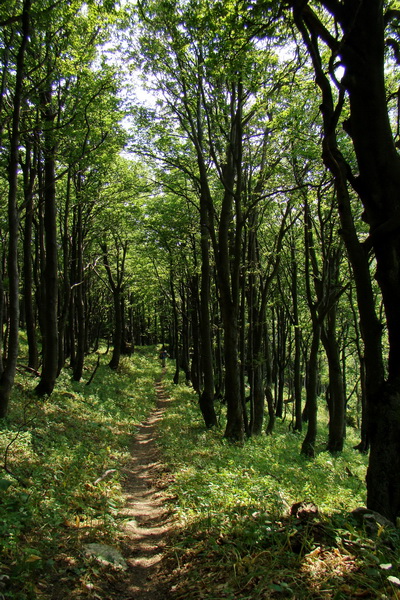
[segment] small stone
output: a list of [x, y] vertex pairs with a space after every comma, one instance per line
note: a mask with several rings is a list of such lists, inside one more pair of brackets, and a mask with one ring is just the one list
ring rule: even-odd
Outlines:
[[400, 587], [400, 579], [394, 576], [391, 576], [387, 577], [387, 578], [389, 582], [390, 582], [397, 587]]
[[87, 554], [93, 556], [95, 559], [104, 564], [109, 565], [122, 570], [126, 570], [128, 568], [126, 562], [120, 552], [114, 548], [110, 546], [103, 544], [95, 543], [85, 544], [85, 550]]

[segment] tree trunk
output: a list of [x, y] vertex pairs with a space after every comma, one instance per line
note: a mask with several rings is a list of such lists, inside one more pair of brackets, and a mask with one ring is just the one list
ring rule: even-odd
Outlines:
[[76, 217], [74, 231], [75, 254], [76, 264], [74, 269], [76, 278], [74, 282], [74, 304], [76, 311], [76, 350], [75, 361], [73, 371], [73, 381], [80, 381], [83, 372], [85, 349], [85, 316], [83, 286], [83, 235], [81, 185], [81, 171], [77, 175], [76, 187], [77, 203], [75, 210]]
[[[380, 2], [370, 0], [361, 5], [356, 17], [349, 12], [345, 28], [347, 38], [343, 48], [343, 58], [346, 68], [345, 85], [349, 94], [351, 115], [350, 119], [351, 133], [360, 173], [357, 187], [365, 209], [365, 219], [370, 226], [370, 242], [376, 257], [376, 279], [382, 292], [389, 341], [388, 378], [374, 389], [367, 387], [367, 399], [370, 445], [370, 458], [367, 476], [367, 506], [381, 513], [393, 521], [400, 515], [400, 289], [400, 239], [398, 233], [400, 202], [400, 158], [394, 144], [388, 116], [384, 78], [384, 25], [383, 8]], [[366, 348], [366, 362], [369, 348]]]
[[263, 359], [261, 358], [259, 363], [255, 367], [253, 371], [253, 386], [252, 390], [253, 398], [253, 419], [250, 424], [250, 431], [252, 435], [261, 435], [263, 428], [264, 416], [265, 402], [264, 379]]
[[180, 364], [179, 332], [179, 322], [178, 309], [175, 291], [174, 282], [174, 274], [171, 268], [170, 275], [170, 287], [172, 303], [173, 319], [173, 347], [171, 352], [172, 356], [175, 360], [175, 372], [173, 378], [173, 382], [176, 386], [179, 382]]
[[222, 304], [222, 309], [224, 324], [224, 347], [225, 369], [225, 394], [227, 406], [227, 422], [224, 437], [233, 441], [242, 441], [244, 436], [244, 427], [242, 406], [240, 388], [240, 375], [238, 345], [238, 320], [237, 311], [227, 307]]
[[43, 287], [44, 299], [44, 313], [42, 338], [43, 342], [43, 363], [41, 377], [35, 391], [39, 396], [50, 395], [53, 391], [58, 372], [58, 261], [57, 238], [57, 219], [55, 173], [55, 145], [53, 125], [56, 114], [53, 112], [51, 82], [47, 82], [48, 89], [42, 92], [42, 104], [45, 125], [44, 136], [44, 217], [45, 239], [45, 262]]
[[293, 429], [293, 431], [302, 432], [302, 396], [301, 373], [301, 332], [299, 322], [298, 299], [298, 269], [296, 257], [296, 251], [294, 242], [291, 243], [291, 263], [292, 267], [291, 290], [293, 310], [294, 340], [294, 354], [293, 377], [294, 399], [294, 405], [295, 419]]
[[215, 309], [214, 322], [214, 326], [216, 331], [215, 340], [215, 397], [219, 399], [223, 398], [225, 394], [224, 381], [224, 377], [223, 373], [224, 369], [223, 358], [222, 342], [221, 337], [221, 329], [220, 316], [218, 311], [218, 307], [216, 305]]
[[199, 405], [207, 428], [217, 425], [217, 418], [214, 405], [215, 391], [214, 371], [212, 347], [210, 304], [210, 223], [209, 214], [211, 201], [210, 194], [208, 187], [206, 171], [203, 164], [202, 156], [199, 156], [199, 164], [201, 168], [200, 220], [201, 275], [200, 303], [201, 345], [201, 364], [204, 384], [202, 392], [199, 399]]
[[71, 293], [70, 274], [70, 250], [69, 227], [69, 208], [70, 204], [71, 174], [70, 170], [68, 171], [63, 223], [62, 239], [63, 269], [62, 299], [59, 320], [59, 341], [58, 364], [58, 375], [64, 366], [66, 353], [65, 348], [69, 346], [69, 340], [66, 340], [66, 329], [68, 316], [70, 308]]
[[345, 392], [341, 366], [339, 347], [336, 337], [336, 304], [328, 312], [322, 331], [321, 336], [322, 340], [328, 360], [329, 376], [329, 401], [328, 405], [329, 409], [329, 435], [327, 448], [330, 453], [342, 452], [345, 436]]
[[182, 312], [182, 323], [181, 327], [182, 339], [182, 350], [180, 358], [180, 365], [182, 369], [185, 374], [185, 381], [188, 386], [191, 383], [190, 378], [189, 354], [190, 340], [190, 326], [188, 314], [188, 300], [187, 293], [185, 287], [185, 285], [182, 281], [180, 287], [180, 292]]
[[313, 325], [313, 333], [308, 365], [307, 375], [306, 402], [307, 424], [308, 422], [307, 432], [302, 445], [301, 454], [310, 457], [315, 457], [315, 447], [317, 432], [317, 395], [318, 373], [318, 357], [321, 332], [321, 326], [317, 323]]
[[265, 328], [265, 391], [264, 391], [267, 402], [268, 410], [268, 422], [266, 430], [266, 435], [271, 435], [275, 426], [276, 418], [275, 406], [273, 394], [273, 381], [272, 358], [272, 353], [270, 336], [268, 327], [266, 325]]
[[400, 394], [396, 385], [391, 385], [390, 381], [384, 383], [382, 388], [378, 391], [377, 398], [368, 397], [369, 405], [369, 426], [370, 454], [367, 475], [367, 507], [385, 516], [395, 523], [400, 513], [400, 427], [399, 419], [400, 403]]
[[191, 372], [191, 379], [194, 391], [200, 396], [202, 387], [201, 366], [200, 337], [199, 304], [198, 274], [192, 276], [190, 286], [190, 315], [193, 343], [192, 347]]
[[123, 331], [122, 306], [121, 305], [121, 292], [119, 286], [116, 286], [113, 292], [114, 316], [113, 341], [113, 350], [111, 359], [109, 363], [109, 367], [114, 370], [117, 370], [120, 362]]
[[3, 256], [1, 261], [0, 284], [0, 379], [4, 371], [4, 362], [3, 358], [4, 344], [4, 337], [3, 333], [4, 315], [5, 302], [4, 287], [4, 275], [5, 269]]
[[[361, 3], [329, 4], [329, 9], [336, 17], [342, 31], [341, 39], [323, 37], [334, 53], [340, 48], [341, 63], [346, 70], [341, 83], [347, 91], [350, 103], [350, 117], [345, 123], [345, 128], [353, 143], [358, 165], [358, 177], [353, 177], [337, 143], [336, 129], [340, 115], [340, 107], [334, 105], [332, 89], [323, 64], [317, 42], [318, 38], [323, 32], [315, 13], [311, 13], [307, 3], [293, 2], [295, 18], [313, 62], [317, 83], [321, 90], [324, 128], [323, 159], [335, 178], [343, 235], [356, 282], [361, 331], [364, 343], [370, 459], [367, 476], [367, 505], [393, 521], [400, 515], [400, 312], [400, 238], [398, 234], [400, 203], [400, 159], [394, 143], [389, 119], [384, 74], [385, 23], [382, 3], [375, 0], [366, 0]], [[376, 316], [368, 265], [366, 258], [369, 249], [374, 251], [376, 262], [376, 278], [381, 291], [384, 305], [389, 344], [388, 375], [386, 381], [383, 367], [380, 323]], [[361, 247], [356, 234], [348, 189], [348, 181], [359, 195], [365, 209], [363, 217], [369, 225], [370, 234]]]
[[5, 367], [0, 377], [0, 418], [4, 418], [7, 414], [11, 392], [14, 382], [17, 362], [19, 338], [19, 285], [18, 262], [18, 247], [19, 221], [17, 205], [17, 190], [20, 126], [20, 115], [24, 75], [24, 64], [27, 45], [29, 40], [30, 20], [30, 12], [31, 4], [30, 0], [24, 0], [22, 14], [22, 24], [21, 41], [18, 51], [16, 65], [15, 81], [10, 149], [10, 155], [8, 167], [8, 213], [9, 235], [8, 260], [9, 295], [9, 312], [10, 326], [7, 359]]
[[37, 372], [39, 365], [39, 356], [36, 336], [35, 313], [33, 300], [34, 296], [33, 291], [32, 254], [32, 240], [33, 218], [34, 205], [33, 198], [33, 188], [35, 180], [35, 165], [32, 165], [32, 151], [30, 142], [26, 142], [26, 162], [23, 168], [24, 174], [24, 192], [26, 208], [24, 228], [23, 249], [23, 262], [24, 300], [26, 328], [28, 345], [28, 366]]
[[125, 264], [128, 245], [127, 241], [121, 243], [117, 235], [115, 239], [117, 254], [116, 276], [114, 278], [109, 261], [108, 247], [106, 243], [101, 243], [100, 246], [103, 256], [103, 262], [106, 272], [110, 288], [112, 292], [114, 307], [113, 349], [112, 357], [108, 366], [115, 371], [119, 365], [123, 335], [122, 295], [123, 291], [123, 282], [125, 271]]
[[245, 385], [247, 356], [246, 347], [246, 304], [245, 291], [246, 281], [243, 274], [240, 279], [241, 280], [240, 287], [240, 305], [239, 309], [240, 313], [239, 326], [239, 344], [238, 349], [240, 369], [239, 371], [240, 387], [240, 398], [242, 410], [244, 430], [247, 437], [250, 437], [251, 433], [250, 429], [249, 420], [246, 403], [246, 390]]
[[[202, 376], [199, 378], [202, 388], [199, 394], [199, 405], [206, 427], [210, 428], [218, 424], [214, 406], [215, 392], [215, 386], [212, 341], [211, 329], [210, 300], [210, 237], [212, 232], [215, 250], [215, 240], [214, 209], [208, 179], [208, 166], [205, 160], [205, 154], [203, 145], [204, 139], [203, 123], [200, 115], [202, 108], [203, 95], [201, 90], [203, 85], [201, 61], [199, 57], [198, 71], [196, 84], [198, 96], [196, 100], [196, 107], [193, 113], [189, 109], [187, 114], [192, 132], [192, 138], [196, 152], [200, 183], [200, 239], [201, 261], [200, 308], [200, 352], [201, 356], [200, 363]], [[186, 88], [183, 92], [186, 97]], [[190, 108], [188, 103], [185, 108]]]

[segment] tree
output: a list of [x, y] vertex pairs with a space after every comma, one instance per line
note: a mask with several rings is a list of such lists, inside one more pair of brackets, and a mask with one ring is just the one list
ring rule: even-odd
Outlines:
[[[364, 343], [368, 420], [368, 433], [371, 447], [367, 481], [367, 503], [369, 508], [376, 510], [394, 521], [400, 513], [400, 316], [398, 309], [400, 298], [400, 243], [398, 233], [400, 205], [400, 159], [396, 146], [396, 139], [391, 127], [385, 82], [385, 37], [387, 29], [391, 30], [393, 47], [397, 48], [397, 27], [398, 11], [390, 8], [384, 13], [384, 5], [376, 0], [343, 4], [335, 1], [303, 2], [290, 1], [295, 22], [302, 36], [305, 47], [311, 59], [322, 98], [323, 136], [322, 152], [324, 161], [334, 177], [343, 237], [355, 278], [362, 336]], [[389, 342], [388, 369], [385, 375], [381, 340], [382, 328], [376, 315], [367, 256], [372, 250], [376, 263], [376, 277], [382, 296]], [[364, 208], [363, 217], [369, 227], [369, 236], [362, 244], [358, 238], [352, 210], [354, 192], [360, 199]], [[344, 120], [344, 128], [351, 142], [359, 174], [355, 176], [345, 152], [338, 124], [348, 99], [349, 117]], [[344, 74], [339, 82], [337, 76], [337, 65], [343, 66]], [[326, 52], [322, 52], [320, 44], [324, 44]]]
[[[39, 310], [39, 320], [42, 336], [43, 360], [41, 378], [36, 388], [38, 395], [51, 394], [57, 377], [65, 361], [65, 336], [68, 313], [76, 321], [77, 351], [75, 356], [75, 340], [73, 336], [70, 344], [74, 365], [74, 378], [79, 379], [82, 374], [85, 338], [83, 275], [83, 239], [91, 208], [90, 202], [83, 208], [82, 191], [86, 184], [89, 159], [93, 165], [102, 151], [103, 161], [107, 153], [100, 147], [105, 144], [109, 153], [116, 151], [116, 140], [121, 139], [115, 123], [119, 115], [115, 98], [117, 81], [114, 70], [105, 64], [99, 65], [94, 64], [97, 52], [96, 44], [105, 40], [109, 32], [107, 11], [100, 6], [87, 6], [82, 11], [82, 3], [78, 1], [54, 11], [50, 17], [46, 9], [37, 20], [32, 39], [36, 52], [30, 57], [31, 65], [30, 78], [32, 86], [28, 105], [37, 116], [35, 123], [35, 146], [38, 159], [37, 175], [38, 183], [37, 196], [38, 200], [40, 280], [37, 291]], [[104, 27], [99, 30], [93, 16], [102, 20]], [[59, 244], [58, 225], [63, 237]], [[64, 293], [59, 293], [61, 283]]]
[[[168, 135], [156, 141], [157, 149], [162, 152], [163, 160], [174, 165], [188, 175], [198, 191], [202, 241], [203, 277], [202, 308], [206, 313], [208, 243], [212, 248], [216, 274], [217, 294], [222, 318], [227, 418], [225, 437], [242, 440], [244, 431], [243, 414], [244, 399], [239, 357], [241, 278], [245, 226], [253, 205], [262, 200], [264, 188], [255, 195], [253, 187], [259, 177], [252, 177], [252, 172], [261, 167], [259, 162], [250, 167], [259, 140], [268, 129], [266, 111], [268, 102], [280, 89], [282, 82], [272, 84], [277, 61], [272, 49], [257, 47], [251, 34], [247, 31], [245, 15], [230, 2], [221, 4], [210, 2], [201, 7], [196, 2], [182, 3], [145, 2], [140, 4], [141, 29], [140, 33], [142, 68], [151, 74], [160, 94], [159, 111], [154, 113], [156, 118], [170, 119], [171, 125]], [[185, 156], [178, 151], [183, 147], [190, 147], [189, 154]], [[209, 356], [209, 343], [204, 337], [205, 356]], [[206, 405], [211, 406], [211, 384]], [[284, 80], [285, 68], [281, 67], [280, 78]], [[195, 167], [187, 160], [188, 156], [195, 160]], [[211, 382], [213, 374], [208, 370]], [[261, 160], [261, 151], [256, 159]]]
[[17, 204], [18, 171], [20, 130], [20, 120], [25, 70], [25, 59], [30, 33], [30, 18], [31, 4], [30, 0], [24, 0], [22, 8], [21, 23], [21, 31], [16, 60], [16, 67], [12, 114], [12, 125], [8, 164], [8, 214], [9, 236], [8, 259], [9, 299], [10, 325], [7, 360], [6, 365], [0, 376], [0, 418], [4, 418], [7, 413], [11, 391], [13, 386], [17, 363], [19, 332], [19, 288], [18, 253], [19, 219]]
[[43, 366], [40, 380], [35, 389], [36, 393], [40, 396], [52, 393], [58, 373], [58, 255], [56, 193], [56, 145], [54, 124], [58, 111], [54, 109], [53, 90], [53, 69], [50, 58], [51, 54], [50, 41], [52, 36], [48, 30], [45, 35], [45, 74], [42, 88], [40, 92], [40, 108], [43, 118], [43, 181], [42, 198], [44, 209], [45, 256], [41, 256], [44, 262], [42, 284], [43, 312], [45, 316], [42, 321]]

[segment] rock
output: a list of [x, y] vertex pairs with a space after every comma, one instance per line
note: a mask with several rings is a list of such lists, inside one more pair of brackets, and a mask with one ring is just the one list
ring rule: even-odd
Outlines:
[[379, 513], [373, 510], [364, 507], [360, 507], [353, 510], [351, 514], [356, 520], [362, 523], [365, 519], [370, 520], [374, 520], [377, 524], [382, 525], [388, 527], [394, 527], [394, 523]]
[[393, 529], [395, 527], [394, 523], [379, 513], [375, 511], [368, 509], [364, 507], [359, 507], [354, 510], [350, 513], [358, 522], [359, 524], [363, 526], [368, 534], [373, 536], [377, 534], [380, 527], [384, 527]]
[[311, 502], [302, 501], [297, 503], [293, 504], [290, 510], [290, 514], [298, 519], [305, 520], [310, 520], [315, 518], [319, 516], [319, 511], [317, 506]]
[[110, 546], [103, 544], [95, 543], [85, 544], [85, 550], [86, 554], [93, 556], [95, 559], [104, 564], [113, 566], [113, 567], [118, 569], [125, 570], [128, 568], [127, 564], [120, 552], [114, 548]]

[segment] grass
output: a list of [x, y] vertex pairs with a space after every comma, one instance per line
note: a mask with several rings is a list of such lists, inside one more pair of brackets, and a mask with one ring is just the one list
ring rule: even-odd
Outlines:
[[[325, 412], [321, 409], [317, 457], [313, 461], [300, 456], [302, 436], [288, 431], [288, 422], [278, 422], [273, 436], [250, 439], [243, 445], [234, 445], [223, 439], [224, 415], [219, 429], [205, 430], [194, 393], [188, 386], [170, 384], [172, 366], [163, 381], [172, 400], [161, 424], [159, 440], [168, 468], [169, 498], [180, 525], [170, 542], [169, 559], [170, 571], [166, 574], [174, 600], [261, 600], [272, 599], [313, 600], [365, 598], [386, 600], [400, 598], [400, 544], [398, 529], [360, 524], [349, 512], [365, 503], [365, 475], [367, 458], [352, 450], [359, 438], [350, 427], [344, 451], [335, 457], [324, 451], [327, 434]], [[105, 355], [91, 385], [86, 385], [95, 367], [97, 356], [88, 357], [83, 382], [72, 382], [68, 369], [63, 372], [50, 399], [40, 400], [32, 393], [37, 380], [20, 369], [16, 383], [9, 418], [0, 424], [0, 568], [0, 600], [35, 600], [109, 598], [101, 583], [109, 575], [82, 552], [84, 543], [105, 542], [117, 547], [124, 544], [120, 536], [123, 472], [129, 458], [129, 445], [136, 428], [156, 404], [154, 381], [161, 371], [155, 348], [139, 349], [131, 359], [124, 359], [118, 372], [110, 371]], [[299, 518], [290, 514], [292, 505], [303, 500], [318, 507], [318, 513]]]
[[91, 564], [82, 555], [83, 543], [96, 542], [114, 543], [118, 535], [119, 513], [123, 500], [121, 489], [122, 472], [129, 456], [129, 443], [137, 425], [148, 415], [155, 403], [154, 379], [160, 370], [154, 348], [139, 349], [131, 359], [123, 359], [117, 373], [106, 366], [110, 357], [104, 356], [91, 384], [85, 385], [95, 367], [97, 356], [88, 357], [85, 376], [82, 382], [73, 382], [68, 368], [62, 373], [50, 398], [39, 400], [33, 392], [37, 380], [21, 371], [18, 375], [8, 418], [0, 426], [0, 455], [3, 459], [3, 470], [0, 474], [0, 596], [7, 592], [7, 598], [26, 600], [52, 597], [52, 589], [60, 585], [70, 590], [71, 598], [86, 597], [92, 576], [96, 577]]
[[[312, 461], [300, 455], [302, 436], [288, 432], [288, 423], [278, 422], [273, 436], [250, 439], [243, 445], [232, 445], [223, 439], [223, 422], [220, 430], [205, 431], [197, 406], [197, 398], [189, 387], [168, 385], [168, 391], [174, 402], [162, 424], [162, 446], [172, 472], [175, 507], [181, 525], [180, 532], [171, 543], [171, 581], [176, 599], [213, 600], [288, 598], [297, 599], [400, 598], [398, 589], [400, 539], [397, 530], [383, 527], [370, 531], [352, 517], [350, 511], [365, 504], [365, 478], [367, 458], [354, 451], [353, 446], [358, 442], [357, 433], [350, 428], [344, 452], [334, 457], [324, 450], [327, 435], [326, 416], [322, 409], [318, 456]], [[303, 500], [318, 507], [318, 513], [306, 515], [304, 519], [290, 515], [292, 505]]]

